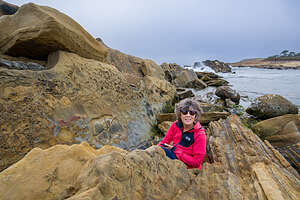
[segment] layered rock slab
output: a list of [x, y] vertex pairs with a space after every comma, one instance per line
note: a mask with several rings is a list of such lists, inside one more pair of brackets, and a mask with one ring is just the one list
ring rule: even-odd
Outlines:
[[219, 120], [218, 122], [211, 122], [207, 131], [208, 145], [208, 156], [212, 163], [205, 163], [201, 172], [193, 178], [193, 182], [189, 189], [181, 194], [181, 199], [260, 199], [293, 199], [295, 200], [300, 198], [300, 176], [291, 166], [278, 151], [273, 148], [267, 141], [264, 142], [249, 129], [245, 127], [237, 116], [231, 116], [226, 119]]
[[14, 15], [1, 17], [0, 22], [0, 27], [6, 27], [0, 30], [0, 53], [10, 55], [16, 57], [25, 57], [40, 60], [46, 60], [49, 54], [58, 50], [62, 50], [75, 53], [83, 57], [103, 61], [105, 60], [107, 53], [107, 47], [96, 40], [76, 22], [66, 15], [52, 8], [44, 6], [39, 6], [32, 3], [22, 5]]
[[209, 155], [212, 163], [204, 163], [201, 171], [197, 169], [187, 170], [185, 165], [177, 160], [171, 160], [166, 157], [164, 152], [157, 145], [144, 150], [136, 150], [131, 153], [114, 147], [106, 146], [96, 151], [86, 144], [68, 146], [64, 145], [57, 145], [46, 150], [35, 148], [20, 161], [4, 171], [0, 173], [0, 199], [91, 199], [199, 199], [257, 199], [261, 200], [278, 199], [297, 200], [300, 196], [300, 183], [299, 176], [284, 158], [267, 141], [263, 142], [250, 130], [243, 126], [238, 116], [231, 116], [226, 119], [210, 123], [207, 133], [208, 137]]
[[135, 147], [140, 142], [147, 139], [152, 124], [155, 119], [155, 113], [159, 111], [165, 102], [173, 98], [175, 90], [168, 81], [157, 80], [157, 78], [148, 76], [143, 79], [139, 78], [134, 86], [128, 82], [128, 78], [122, 75], [116, 67], [94, 60], [83, 58], [75, 54], [61, 51], [51, 54], [49, 61], [54, 65], [50, 69], [41, 71], [22, 70], [15, 70], [0, 68], [0, 142], [0, 170], [4, 169], [20, 159], [34, 147], [47, 148], [56, 144], [71, 144], [86, 141], [94, 147], [99, 148], [106, 144], [113, 144], [125, 148]]

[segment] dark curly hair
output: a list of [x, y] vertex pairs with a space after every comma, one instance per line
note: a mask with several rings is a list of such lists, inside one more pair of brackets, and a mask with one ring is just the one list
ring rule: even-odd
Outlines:
[[198, 101], [187, 98], [180, 101], [180, 102], [175, 105], [175, 113], [177, 117], [178, 120], [181, 121], [181, 110], [186, 107], [190, 107], [197, 112], [196, 116], [195, 117], [195, 122], [199, 120], [200, 117], [203, 112], [203, 110], [200, 105]]

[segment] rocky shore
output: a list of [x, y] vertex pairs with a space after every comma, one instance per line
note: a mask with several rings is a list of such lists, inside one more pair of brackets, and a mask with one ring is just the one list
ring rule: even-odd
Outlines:
[[[158, 65], [154, 61], [125, 54], [109, 47], [99, 38], [95, 39], [74, 20], [53, 8], [38, 5], [31, 3], [19, 7], [0, 1], [1, 10], [0, 27], [7, 27], [0, 30], [0, 200], [43, 199], [67, 199], [71, 200], [98, 199], [220, 199], [300, 200], [300, 162], [299, 158], [300, 146], [300, 126], [298, 110], [294, 105], [283, 97], [276, 95], [266, 95], [258, 98], [246, 109], [238, 105], [241, 97], [222, 77], [213, 73], [197, 72], [183, 68], [175, 63], [165, 63]], [[181, 161], [168, 159], [162, 149], [155, 145], [175, 119], [174, 104], [184, 98], [192, 98], [198, 101], [205, 112], [200, 120], [207, 134], [207, 151], [202, 170], [196, 169], [188, 169]], [[207, 63], [219, 70], [229, 70], [225, 63], [212, 61]], [[203, 96], [197, 96], [194, 91], [201, 91], [209, 86], [216, 88], [216, 92], [208, 93]]]
[[253, 59], [248, 59], [233, 63], [228, 63], [233, 67], [253, 67], [258, 68], [275, 69], [300, 69], [300, 61], [279, 61], [281, 60], [275, 61], [271, 61], [267, 60], [264, 58], [257, 58]]

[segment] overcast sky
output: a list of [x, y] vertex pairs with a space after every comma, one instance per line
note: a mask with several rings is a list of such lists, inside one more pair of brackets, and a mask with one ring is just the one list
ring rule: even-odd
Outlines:
[[196, 61], [202, 61], [208, 59], [216, 59], [226, 62], [233, 62], [248, 58], [265, 57], [277, 54], [286, 49], [291, 51], [300, 52], [300, 0], [30, 0], [5, 0], [8, 2], [19, 6], [29, 2], [52, 7], [68, 15], [80, 24], [94, 37], [100, 37], [110, 47], [138, 57], [152, 59], [159, 64], [163, 62], [173, 62], [183, 65], [190, 65]]

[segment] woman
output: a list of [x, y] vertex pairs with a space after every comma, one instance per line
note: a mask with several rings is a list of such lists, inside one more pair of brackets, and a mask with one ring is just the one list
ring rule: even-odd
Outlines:
[[[162, 141], [158, 145], [162, 147], [166, 153], [167, 156], [172, 159], [179, 159], [187, 165], [187, 168], [202, 168], [201, 163], [204, 157], [206, 150], [206, 137], [205, 132], [198, 120], [203, 112], [198, 102], [194, 100], [188, 99], [184, 99], [175, 105], [175, 112], [178, 120], [177, 120], [171, 125]], [[173, 141], [173, 145], [169, 144]]]

